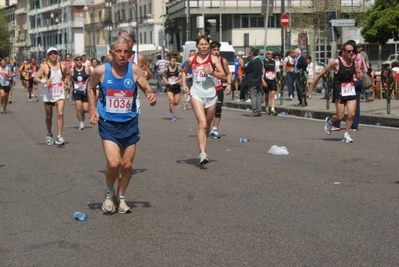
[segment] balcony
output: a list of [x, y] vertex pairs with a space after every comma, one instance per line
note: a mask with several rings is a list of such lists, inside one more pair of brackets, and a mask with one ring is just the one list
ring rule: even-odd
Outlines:
[[22, 8], [17, 8], [15, 11], [15, 13], [16, 15], [23, 14], [27, 13], [27, 11], [26, 7], [20, 7]]
[[85, 31], [89, 31], [98, 30], [104, 27], [104, 24], [100, 22], [95, 23], [85, 24]]

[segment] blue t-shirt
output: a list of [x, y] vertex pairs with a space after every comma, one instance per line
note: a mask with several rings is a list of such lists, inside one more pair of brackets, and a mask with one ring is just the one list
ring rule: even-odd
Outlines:
[[139, 114], [136, 102], [137, 92], [137, 87], [133, 77], [132, 68], [133, 63], [129, 62], [125, 75], [121, 78], [116, 78], [112, 73], [111, 62], [104, 63], [105, 72], [103, 81], [100, 85], [100, 96], [98, 100], [98, 105], [97, 109], [101, 119], [114, 122], [126, 122], [138, 116]]

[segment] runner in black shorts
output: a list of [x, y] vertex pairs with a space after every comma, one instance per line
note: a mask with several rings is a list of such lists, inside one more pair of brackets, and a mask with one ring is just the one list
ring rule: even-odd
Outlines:
[[353, 143], [353, 139], [350, 137], [349, 132], [352, 125], [356, 107], [356, 92], [354, 82], [354, 74], [359, 80], [363, 74], [359, 68], [356, 61], [352, 59], [352, 55], [357, 52], [354, 44], [349, 41], [343, 45], [341, 52], [341, 56], [335, 59], [323, 69], [313, 82], [311, 86], [315, 87], [320, 78], [327, 72], [333, 70], [335, 74], [334, 76], [333, 93], [333, 98], [336, 108], [336, 114], [330, 118], [326, 117], [325, 132], [329, 135], [331, 135], [333, 122], [340, 121], [344, 118], [346, 105], [348, 111], [347, 114], [346, 130], [342, 139], [342, 142], [349, 143]]
[[175, 112], [175, 106], [179, 104], [180, 100], [181, 84], [180, 86], [181, 81], [179, 77], [180, 70], [176, 63], [176, 57], [172, 55], [170, 58], [169, 66], [166, 67], [162, 78], [164, 82], [166, 85], [166, 90], [169, 101], [170, 112], [172, 113], [172, 121], [176, 121], [177, 119]]
[[[263, 78], [266, 83], [266, 87], [263, 87], [264, 95], [265, 93], [265, 98], [266, 114], [276, 116], [277, 114], [276, 110], [275, 109], [275, 94], [277, 89], [276, 74], [278, 70], [278, 67], [276, 63], [273, 58], [273, 51], [269, 50], [268, 50], [266, 54], [266, 58], [262, 61], [263, 65]], [[270, 94], [270, 99], [271, 111], [269, 108], [269, 92]]]
[[83, 66], [82, 57], [78, 54], [74, 59], [75, 64], [71, 71], [71, 87], [73, 91], [73, 98], [75, 102], [76, 110], [76, 115], [78, 119], [79, 123], [79, 130], [83, 130], [85, 126], [84, 123], [85, 118], [84, 114], [89, 111], [89, 107], [87, 93], [87, 83], [90, 76], [91, 75], [90, 68]]

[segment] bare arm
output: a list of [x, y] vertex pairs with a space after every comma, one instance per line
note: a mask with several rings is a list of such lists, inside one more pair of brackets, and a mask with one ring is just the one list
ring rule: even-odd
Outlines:
[[143, 92], [148, 100], [149, 100], [151, 106], [154, 106], [156, 103], [156, 95], [155, 95], [153, 90], [150, 86], [141, 69], [137, 65], [133, 64], [133, 77], [136, 77], [136, 82]]
[[319, 81], [321, 77], [323, 77], [326, 72], [333, 70], [337, 70], [339, 65], [339, 63], [338, 59], [335, 59], [321, 71], [319, 75], [317, 75], [313, 83], [314, 86], [316, 86], [318, 81]]
[[[37, 83], [41, 83], [44, 78], [45, 83], [48, 84], [47, 81], [48, 80], [46, 76], [47, 65], [46, 64], [42, 66], [41, 66], [38, 71], [36, 76], [34, 77], [33, 81]], [[44, 77], [43, 79], [40, 77]]]
[[139, 66], [142, 70], [144, 75], [147, 80], [151, 79], [153, 76], [151, 71], [148, 67], [147, 65], [147, 61], [145, 57], [143, 55], [139, 54], [138, 55]]
[[232, 92], [231, 91], [232, 75], [229, 68], [227, 61], [228, 60], [224, 60], [223, 63], [223, 68], [226, 75], [227, 87], [226, 85], [225, 91], [226, 95], [228, 95]]
[[90, 123], [92, 124], [96, 124], [99, 117], [98, 113], [96, 109], [98, 96], [97, 97], [96, 90], [96, 86], [100, 83], [102, 78], [104, 74], [104, 66], [102, 65], [94, 69], [89, 82], [87, 92], [90, 111]]
[[167, 85], [171, 85], [170, 84], [167, 78], [167, 72], [169, 67], [166, 67], [162, 76], [162, 78], [163, 82]]
[[[223, 69], [223, 65], [222, 67], [220, 60], [215, 56], [212, 56], [212, 61], [216, 68], [220, 70]], [[223, 70], [222, 72], [214, 72], [214, 74], [213, 74], [216, 78], [224, 80], [227, 79], [226, 72], [225, 74]], [[206, 74], [210, 74], [212, 70], [211, 70], [207, 73], [204, 69], [204, 71]]]

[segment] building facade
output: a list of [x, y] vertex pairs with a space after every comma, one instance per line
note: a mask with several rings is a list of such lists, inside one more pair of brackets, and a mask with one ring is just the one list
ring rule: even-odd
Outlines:
[[[229, 42], [238, 50], [249, 50], [249, 47], [256, 47], [263, 51], [264, 46], [277, 52], [283, 52], [289, 48], [304, 45], [304, 38], [306, 38], [307, 49], [313, 57], [320, 59], [325, 56], [319, 49], [331, 49], [324, 47], [342, 41], [336, 37], [334, 41], [326, 35], [329, 25], [327, 15], [329, 11], [333, 11], [337, 14], [336, 18], [340, 18], [340, 14], [362, 12], [371, 7], [374, 1], [358, 0], [333, 0], [329, 1], [321, 0], [269, 0], [268, 16], [262, 14], [262, 0], [210, 0], [206, 1], [200, 0], [172, 0], [167, 5], [169, 19], [179, 21], [183, 28], [180, 32], [181, 40], [194, 40], [201, 28], [209, 26], [206, 32], [213, 40]], [[364, 41], [360, 35], [360, 28], [340, 28], [341, 37], [345, 31], [356, 32], [356, 37], [360, 43]], [[288, 14], [290, 18], [288, 28], [281, 29], [281, 15], [284, 13]], [[355, 34], [351, 33], [351, 37]]]

